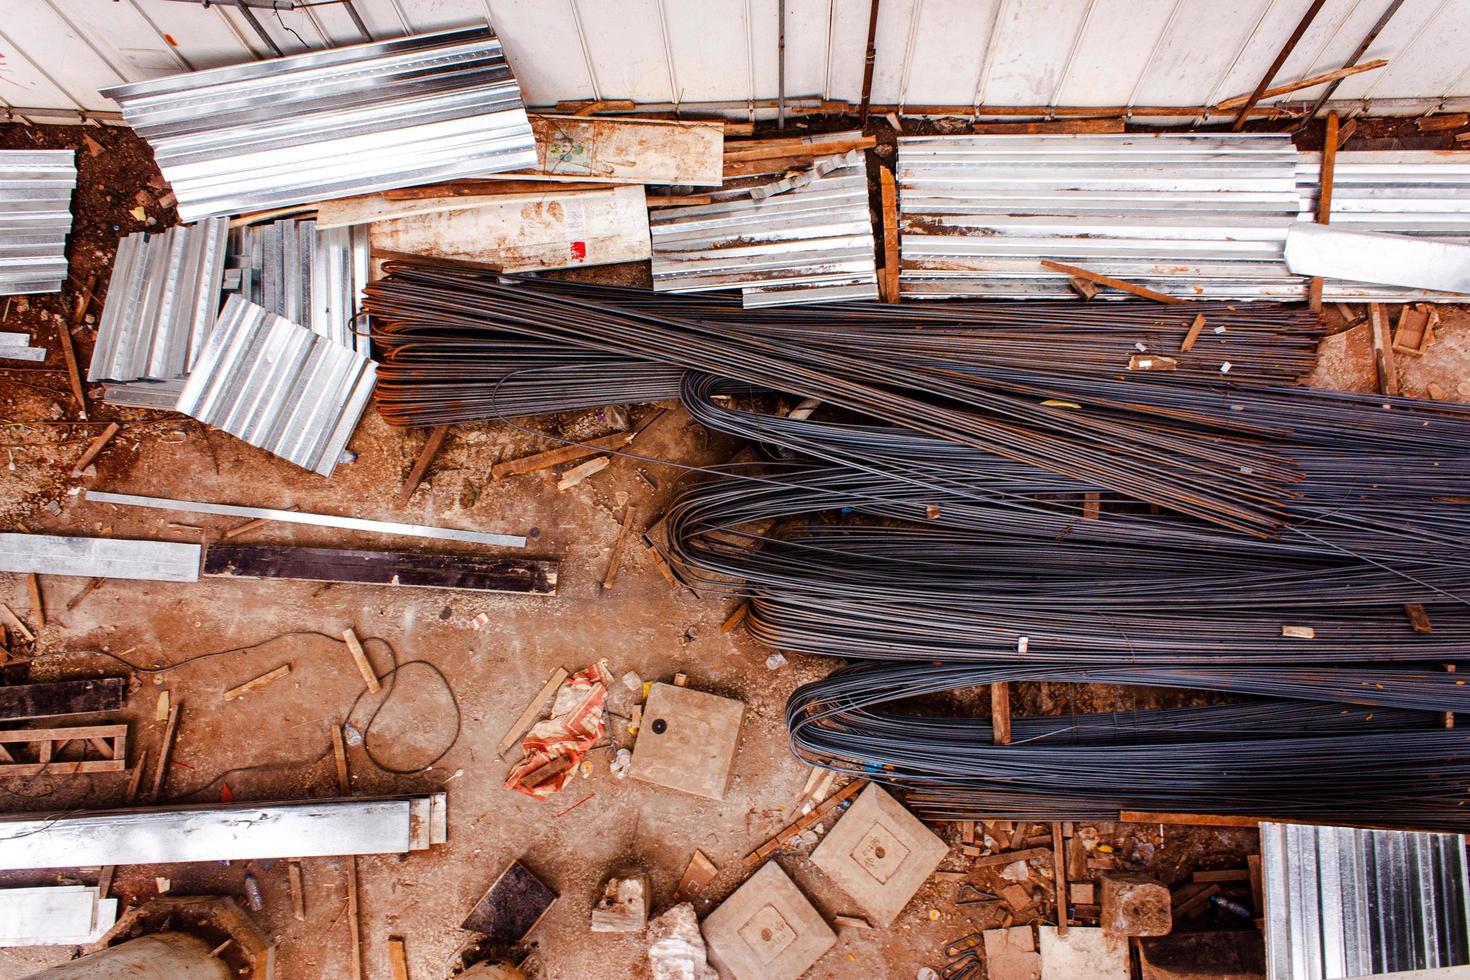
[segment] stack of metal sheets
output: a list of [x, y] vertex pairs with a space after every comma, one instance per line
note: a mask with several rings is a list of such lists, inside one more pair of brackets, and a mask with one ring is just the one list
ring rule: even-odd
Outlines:
[[17, 360], [40, 362], [44, 361], [46, 356], [46, 348], [31, 346], [29, 334], [21, 332], [0, 332], [0, 359]]
[[160, 234], [133, 233], [120, 241], [88, 373], [88, 381], [170, 380], [185, 375], [197, 360], [218, 315], [227, 220], [219, 217], [191, 225], [173, 227]]
[[365, 356], [233, 295], [229, 298], [178, 400], [177, 410], [238, 437], [244, 441], [327, 477], [331, 474], [366, 405], [375, 381], [376, 365]]
[[174, 191], [182, 220], [249, 212], [450, 179], [479, 176], [537, 165], [532, 133], [517, 84], [496, 36], [487, 28], [473, 28], [320, 51], [112, 87], [102, 93], [121, 105], [125, 121], [153, 147], [158, 165]]
[[353, 331], [358, 298], [370, 275], [369, 242], [367, 226], [340, 227], [320, 230], [314, 220], [288, 220], [242, 227], [232, 232], [224, 287], [262, 308], [308, 328], [322, 337], [364, 354], [369, 353], [366, 332]]
[[[1163, 292], [1194, 299], [1302, 299], [1305, 283], [1288, 272], [1282, 259], [1286, 229], [1297, 218], [1296, 153], [1288, 135], [1122, 134], [1088, 135], [911, 137], [899, 139], [897, 177], [900, 193], [901, 295], [907, 298], [969, 297], [1058, 298], [1072, 297], [1067, 274], [1042, 268], [1042, 259], [1085, 268]], [[1099, 297], [1123, 298], [1125, 294], [1105, 290]]]
[[77, 177], [73, 151], [25, 150], [0, 150], [0, 295], [58, 292], [67, 275], [65, 245], [72, 223], [70, 203]]
[[[1393, 233], [1470, 244], [1470, 160], [1460, 151], [1355, 151], [1337, 153], [1334, 165], [1330, 227], [1348, 231]], [[1342, 280], [1324, 279], [1323, 300], [1351, 302], [1408, 302], [1419, 301], [1464, 302], [1464, 295]], [[1320, 179], [1320, 153], [1302, 152], [1296, 169], [1301, 221], [1315, 221]]]
[[1470, 965], [1470, 907], [1467, 903], [1466, 837], [1456, 834], [1418, 833], [1272, 823], [1260, 824], [1268, 972], [1269, 980], [1324, 980]]
[[650, 215], [653, 284], [656, 291], [685, 292], [740, 289], [746, 307], [878, 298], [874, 234], [868, 206], [867, 178], [860, 152], [816, 160], [811, 177], [778, 181], [774, 193], [765, 193], [768, 185], [714, 193], [711, 204], [661, 210]]

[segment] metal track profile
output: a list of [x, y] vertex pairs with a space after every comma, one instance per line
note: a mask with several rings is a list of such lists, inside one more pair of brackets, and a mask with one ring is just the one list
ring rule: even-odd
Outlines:
[[1467, 901], [1466, 837], [1458, 834], [1422, 833], [1274, 823], [1260, 824], [1268, 975], [1271, 980], [1324, 980], [1470, 965], [1470, 905]]
[[368, 338], [353, 329], [359, 294], [369, 275], [369, 240], [366, 226], [319, 229], [315, 221], [289, 219], [266, 224], [244, 226], [231, 233], [226, 266], [226, 289], [294, 323], [306, 326], [318, 335], [364, 355], [369, 354]]
[[520, 90], [495, 34], [483, 26], [325, 50], [112, 87], [101, 92], [121, 105], [125, 121], [152, 145], [159, 167], [175, 193], [182, 220], [256, 211], [463, 177], [472, 177], [536, 166], [537, 157]]
[[372, 393], [377, 366], [365, 356], [233, 295], [229, 299], [179, 398], [177, 410], [323, 476], [330, 476]]
[[66, 239], [73, 225], [70, 204], [77, 177], [73, 150], [0, 150], [0, 295], [59, 292], [67, 274]]
[[198, 581], [202, 547], [196, 544], [157, 541], [72, 537], [17, 533], [0, 533], [0, 571], [54, 575], [166, 581]]
[[[1470, 162], [1461, 151], [1339, 151], [1334, 161], [1330, 228], [1358, 232], [1383, 232], [1470, 245]], [[1464, 302], [1464, 296], [1453, 293], [1329, 278], [1323, 280], [1324, 301], [1355, 302]], [[1297, 169], [1297, 187], [1302, 221], [1315, 223], [1320, 181], [1320, 152], [1301, 152]]]
[[446, 842], [446, 794], [397, 798], [248, 803], [54, 814], [0, 818], [0, 870], [12, 870], [127, 864], [147, 864], [373, 854], [400, 854]]
[[[1302, 299], [1305, 283], [1288, 272], [1281, 258], [1287, 228], [1297, 218], [1296, 153], [1287, 134], [1078, 135], [909, 137], [899, 139], [896, 175], [900, 191], [901, 293], [904, 297], [1072, 298], [1067, 274], [1042, 268], [1042, 259], [1070, 264], [1189, 299]], [[1122, 298], [1125, 294], [1104, 290], [1099, 297]]]
[[136, 233], [123, 238], [119, 244], [88, 373], [88, 381], [167, 380], [182, 377], [192, 368], [213, 328], [219, 309], [227, 220], [219, 217], [192, 225], [176, 226], [158, 234]]
[[874, 236], [868, 205], [867, 179], [861, 153], [853, 152], [816, 161], [811, 179], [777, 181], [776, 192], [753, 197], [752, 188], [714, 193], [711, 204], [661, 210], [650, 215], [653, 284], [655, 291], [682, 292], [740, 289], [746, 307], [878, 298]]
[[17, 360], [36, 362], [44, 362], [46, 355], [46, 349], [30, 345], [30, 338], [28, 334], [19, 332], [0, 332], [0, 359]]

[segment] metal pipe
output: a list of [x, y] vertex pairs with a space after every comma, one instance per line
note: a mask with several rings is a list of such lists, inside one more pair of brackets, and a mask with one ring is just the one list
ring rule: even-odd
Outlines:
[[1240, 131], [1248, 117], [1249, 111], [1260, 99], [1265, 91], [1325, 3], [1325, 0], [1313, 0], [1294, 30], [1278, 52], [1275, 58], [1241, 110], [1236, 117], [1231, 127], [1232, 131]]
[[343, 6], [362, 36], [364, 41], [370, 42], [374, 39], [364, 20], [356, 9], [353, 0], [342, 0]]
[[255, 15], [250, 6], [245, 0], [233, 0], [235, 6], [249, 25], [267, 47], [278, 57], [285, 57], [285, 52], [268, 33]]

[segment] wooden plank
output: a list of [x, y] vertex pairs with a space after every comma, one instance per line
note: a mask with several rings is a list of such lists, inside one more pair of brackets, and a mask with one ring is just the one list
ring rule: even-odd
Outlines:
[[375, 694], [381, 690], [381, 684], [354, 631], [350, 628], [344, 630], [342, 634], [344, 642], [369, 692]]
[[27, 573], [26, 580], [28, 595], [33, 618], [39, 628], [44, 628], [46, 624], [44, 600], [38, 575], [34, 573]]
[[1195, 871], [1192, 875], [1192, 881], [1196, 883], [1218, 883], [1249, 882], [1250, 876], [1248, 867], [1237, 869], [1207, 870]]
[[554, 179], [511, 179], [507, 175], [501, 177], [469, 178], [416, 187], [388, 189], [376, 195], [367, 195], [339, 200], [367, 202], [373, 198], [395, 202], [432, 200], [437, 198], [478, 197], [513, 194], [534, 195], [552, 191], [595, 190], [605, 189], [605, 185], [592, 182], [576, 182]]
[[625, 507], [623, 520], [613, 543], [607, 569], [605, 574], [600, 584], [600, 589], [605, 591], [612, 588], [619, 568], [622, 545], [634, 520], [635, 510], [630, 503]]
[[1049, 846], [1038, 846], [1018, 850], [999, 852], [981, 856], [974, 859], [971, 863], [971, 868], [990, 867], [1004, 865], [1008, 865], [1017, 861], [1028, 861], [1032, 859], [1047, 858], [1051, 857], [1053, 853], [1053, 848]]
[[819, 822], [830, 812], [846, 800], [854, 796], [868, 784], [866, 779], [854, 779], [840, 790], [805, 814], [790, 823], [773, 837], [745, 856], [743, 866], [747, 869], [763, 861], [782, 847], [790, 838], [799, 834]]
[[[272, 522], [271, 518], [253, 518], [226, 530], [221, 533], [221, 539], [230, 539], [256, 529]], [[293, 512], [299, 511], [299, 505], [293, 504], [283, 509]]]
[[700, 895], [718, 874], [718, 869], [701, 850], [696, 849], [693, 854], [676, 888], [676, 902], [691, 902]]
[[[1330, 223], [1335, 171], [1335, 162], [1338, 145], [1339, 117], [1335, 111], [1327, 116], [1324, 146], [1321, 156], [1319, 179], [1319, 192], [1316, 214], [1316, 223], [1325, 225]], [[1311, 309], [1320, 313], [1322, 306], [1323, 276], [1314, 276], [1310, 281], [1308, 298]]]
[[1446, 115], [1421, 117], [1415, 120], [1415, 127], [1422, 132], [1437, 132], [1457, 130], [1470, 124], [1470, 114], [1462, 113], [1455, 113]]
[[[1453, 729], [1455, 725], [1454, 713], [1450, 711], [1443, 712], [1442, 723], [1442, 727], [1446, 729]], [[1456, 673], [1456, 666], [1454, 663], [1446, 663], [1444, 666], [1445, 671], [1449, 673]]]
[[982, 123], [973, 125], [968, 132], [978, 135], [1035, 134], [1114, 134], [1126, 132], [1126, 123], [1121, 117], [1109, 118], [1065, 120], [1049, 120], [1018, 122]]
[[409, 980], [409, 975], [405, 943], [403, 939], [398, 937], [390, 937], [388, 941], [388, 948], [392, 980]]
[[291, 672], [292, 667], [291, 663], [285, 663], [242, 684], [225, 691], [223, 695], [223, 700], [228, 701], [236, 700], [264, 687], [279, 678], [285, 676]]
[[80, 326], [87, 310], [95, 285], [97, 276], [94, 272], [83, 292], [78, 297], [78, 302], [73, 314], [70, 325], [63, 321], [57, 323], [58, 340], [61, 348], [70, 389], [79, 406], [79, 417], [84, 420], [88, 418], [88, 407], [78, 359], [70, 330]]
[[505, 477], [525, 474], [580, 460], [608, 450], [618, 449], [631, 443], [636, 434], [633, 429], [591, 439], [581, 444], [567, 445], [526, 457], [494, 464], [491, 468], [491, 478], [497, 480]]
[[1180, 826], [1231, 827], [1254, 829], [1264, 818], [1255, 816], [1208, 814], [1193, 814], [1169, 812], [1124, 810], [1120, 812], [1119, 821], [1127, 823], [1153, 823]]
[[101, 577], [95, 577], [90, 579], [82, 589], [67, 601], [65, 608], [68, 612], [72, 611], [88, 596], [99, 588], [105, 583], [106, 579]]
[[6, 603], [0, 602], [0, 621], [16, 632], [27, 643], [35, 643], [35, 635]]
[[1261, 856], [1257, 854], [1247, 855], [1247, 868], [1252, 898], [1253, 906], [1257, 916], [1264, 915], [1263, 882], [1261, 868]]
[[121, 428], [118, 422], [110, 422], [103, 431], [92, 440], [82, 455], [73, 466], [72, 477], [80, 477], [86, 469], [107, 446]]
[[1068, 284], [1083, 300], [1090, 300], [1096, 297], [1100, 290], [1098, 286], [1088, 280], [1075, 276], [1068, 278]]
[[719, 187], [723, 181], [724, 123], [707, 120], [694, 121], [626, 118], [593, 118], [586, 115], [529, 115], [536, 146], [537, 166], [515, 172], [508, 176], [600, 182]]
[[1400, 393], [1398, 375], [1394, 352], [1389, 334], [1388, 319], [1383, 304], [1369, 303], [1372, 342], [1375, 360], [1375, 371], [1377, 387], [1380, 394], [1394, 396]]
[[[1370, 61], [1299, 79], [1265, 89], [1258, 98], [1271, 98], [1276, 96], [1341, 80], [1350, 76], [1384, 67], [1389, 63], [1385, 58]], [[1251, 95], [1242, 95], [1223, 100], [1213, 107], [1215, 111], [1232, 109], [1246, 106], [1251, 100]]]
[[305, 921], [306, 915], [305, 908], [303, 875], [300, 860], [289, 861], [288, 872], [293, 912], [293, 917], [299, 921]]
[[548, 701], [569, 675], [565, 669], [557, 666], [534, 698], [521, 713], [499, 742], [497, 748], [497, 755], [502, 758], [508, 750], [519, 742], [524, 735], [540, 717]]
[[350, 794], [349, 778], [344, 740], [340, 725], [333, 725], [331, 729], [332, 748], [339, 793], [345, 796]]
[[1433, 628], [1425, 607], [1421, 604], [1403, 604], [1404, 611], [1410, 622], [1412, 630], [1417, 633], [1433, 633]]
[[553, 595], [558, 591], [558, 562], [470, 555], [439, 555], [418, 553], [263, 545], [213, 545], [204, 553], [203, 576], [261, 579], [289, 579], [414, 588], [434, 588], [501, 593]]
[[1053, 867], [1053, 883], [1057, 920], [1056, 926], [1058, 936], [1067, 936], [1068, 926], [1068, 917], [1067, 874], [1064, 839], [1060, 822], [1053, 822], [1051, 828]]
[[1175, 904], [1173, 908], [1173, 913], [1176, 920], [1180, 918], [1191, 918], [1197, 915], [1207, 907], [1210, 898], [1221, 893], [1222, 889], [1219, 884], [1208, 884], [1197, 890], [1193, 890], [1181, 901]]
[[738, 141], [728, 141], [724, 147], [724, 160], [726, 164], [834, 155], [876, 147], [876, 136], [833, 138], [826, 136], [809, 137]]
[[1143, 287], [1130, 282], [1099, 274], [1083, 268], [1059, 263], [1042, 258], [1040, 265], [1044, 268], [1059, 272], [1097, 284], [1161, 303], [1173, 305], [1182, 305], [1188, 301]]
[[522, 785], [528, 788], [533, 788], [548, 781], [571, 768], [573, 764], [569, 756], [561, 755], [550, 760], [523, 776], [520, 781]]
[[410, 472], [404, 482], [395, 501], [395, 506], [401, 509], [406, 505], [424, 478], [434, 458], [440, 450], [448, 434], [449, 425], [433, 426]]
[[1197, 341], [1206, 326], [1206, 319], [1204, 314], [1197, 314], [1192, 322], [1180, 347], [1180, 353], [1188, 353]]
[[998, 682], [990, 685], [992, 719], [993, 743], [997, 745], [1008, 745], [1012, 742], [1010, 696], [1008, 682]]
[[611, 457], [605, 456], [599, 456], [581, 463], [564, 472], [559, 479], [556, 486], [559, 492], [564, 492], [577, 486], [586, 479], [607, 468], [611, 463]]
[[884, 267], [880, 282], [884, 301], [891, 303], [898, 303], [900, 296], [900, 283], [901, 263], [898, 224], [896, 182], [892, 170], [886, 167], [879, 167], [884, 251]]
[[171, 708], [161, 744], [160, 751], [149, 796], [150, 800], [157, 801], [165, 783], [167, 772], [179, 722], [181, 709], [181, 701], [175, 701]]
[[[644, 191], [641, 185], [612, 185], [605, 189], [543, 193], [528, 201], [515, 197], [448, 199], [455, 208], [372, 222], [368, 238], [373, 252], [390, 252], [488, 264], [507, 273], [648, 260], [652, 252]], [[480, 206], [469, 208], [457, 206], [466, 201], [480, 201]]]
[[355, 980], [364, 980], [363, 966], [358, 869], [356, 856], [348, 856], [347, 861], [347, 897], [348, 901], [347, 916], [349, 926], [351, 974]]

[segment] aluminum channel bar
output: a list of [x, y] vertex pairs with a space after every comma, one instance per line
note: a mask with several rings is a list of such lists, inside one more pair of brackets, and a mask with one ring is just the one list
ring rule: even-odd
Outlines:
[[11, 870], [129, 864], [147, 864], [375, 854], [399, 854], [428, 847], [429, 835], [414, 825], [436, 805], [431, 797], [210, 805], [5, 818], [0, 819], [0, 869]]
[[534, 141], [519, 89], [498, 39], [488, 28], [473, 28], [351, 46], [111, 87], [102, 92], [120, 104], [125, 120], [150, 143], [184, 220], [280, 207], [462, 177], [472, 177], [536, 166]]
[[198, 580], [202, 546], [195, 544], [155, 541], [55, 536], [39, 534], [0, 533], [0, 571], [53, 575], [189, 582]]
[[340, 528], [350, 530], [517, 548], [525, 547], [525, 536], [497, 534], [295, 511], [169, 499], [89, 490], [84, 492], [84, 498], [92, 502], [199, 513]]
[[74, 150], [0, 150], [0, 295], [58, 292], [67, 277], [66, 240], [72, 227], [71, 201], [77, 178]]
[[1379, 232], [1343, 231], [1328, 225], [1300, 223], [1291, 228], [1286, 240], [1285, 257], [1289, 271], [1298, 274], [1407, 287], [1439, 292], [1470, 294], [1470, 244]]

